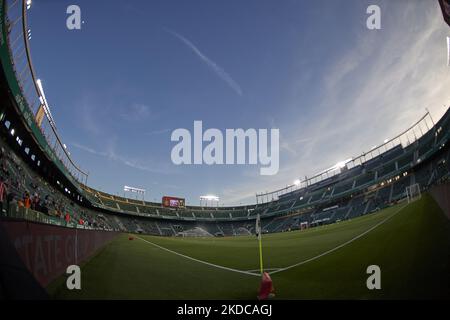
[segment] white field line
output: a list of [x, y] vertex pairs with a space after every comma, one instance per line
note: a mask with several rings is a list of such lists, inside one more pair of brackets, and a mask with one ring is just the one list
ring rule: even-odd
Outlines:
[[[248, 272], [261, 276], [261, 272], [260, 269], [255, 269], [251, 270], [245, 270]], [[264, 268], [264, 271], [272, 271], [280, 269], [281, 268]]]
[[[260, 273], [260, 269], [253, 269], [251, 270], [245, 270], [248, 272], [253, 272], [251, 273], [258, 272]], [[265, 268], [263, 269], [267, 271], [272, 270], [277, 270], [281, 268]]]
[[285, 271], [292, 268], [302, 265], [315, 260], [333, 252], [343, 247], [364, 236], [368, 233], [372, 231], [376, 228], [383, 224], [390, 219], [400, 212], [403, 209], [408, 205], [404, 205], [397, 210], [391, 215], [381, 221], [375, 225], [364, 232], [345, 242], [338, 246], [324, 252], [318, 255], [308, 259], [286, 267], [282, 268], [279, 269], [275, 271], [269, 272], [269, 274], [275, 274], [279, 272]]
[[[292, 265], [286, 267], [280, 268], [268, 268], [264, 270], [275, 270], [268, 274], [275, 274], [307, 263], [315, 260], [333, 252], [343, 247], [364, 236], [386, 222], [397, 214], [408, 205], [405, 205], [401, 207], [391, 215], [370, 228], [362, 233], [343, 243], [337, 246], [318, 255], [308, 259]], [[160, 249], [182, 257], [203, 264], [220, 269], [243, 274], [260, 277], [261, 276], [259, 272], [257, 274], [251, 271], [259, 271], [259, 269], [249, 270], [245, 271], [227, 267], [215, 264], [194, 258], [180, 253], [166, 248], [152, 242], [144, 239], [138, 236], [137, 238], [154, 246]]]
[[262, 275], [242, 270], [235, 269], [215, 264], [201, 260], [188, 256], [172, 250], [166, 248], [154, 243], [144, 239], [140, 237], [137, 237], [137, 238], [154, 246], [159, 248], [160, 249], [171, 253], [185, 258], [190, 260], [210, 266], [220, 269], [244, 274], [253, 276], [257, 276], [259, 277]]

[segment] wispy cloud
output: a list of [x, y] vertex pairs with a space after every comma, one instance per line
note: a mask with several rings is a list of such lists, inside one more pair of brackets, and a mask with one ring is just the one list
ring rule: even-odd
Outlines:
[[[284, 123], [279, 133], [284, 134], [280, 139], [281, 149], [279, 174], [271, 177], [260, 177], [255, 170], [238, 186], [225, 188], [222, 197], [229, 203], [254, 202], [255, 192], [270, 191], [290, 184], [297, 178], [311, 175], [351, 156], [356, 156], [407, 128], [429, 109], [435, 119], [440, 118], [450, 104], [450, 74], [446, 65], [446, 37], [449, 28], [442, 20], [442, 16], [437, 3], [431, 7], [428, 2], [420, 3], [404, 3], [388, 2], [386, 6], [396, 6], [392, 13], [385, 15], [385, 28], [378, 34], [365, 30], [361, 30], [361, 40], [337, 57], [332, 66], [320, 83], [321, 97], [313, 102], [316, 107], [314, 116], [299, 124], [297, 115], [291, 114], [292, 123]], [[291, 104], [297, 106], [303, 97], [299, 96], [292, 99]], [[391, 8], [385, 7], [384, 12], [389, 12]], [[391, 20], [390, 28], [386, 27]]]
[[[244, 173], [229, 182], [220, 182], [221, 196], [226, 204], [255, 203], [255, 192], [274, 190], [292, 183], [295, 179], [316, 173], [344, 159], [358, 155], [374, 145], [400, 132], [424, 114], [426, 106], [431, 111], [435, 119], [441, 117], [450, 101], [450, 73], [447, 66], [446, 38], [449, 28], [444, 22], [437, 2], [404, 2], [386, 1], [382, 7], [383, 17], [383, 29], [376, 31], [370, 31], [361, 26], [358, 41], [346, 44], [348, 48], [337, 50], [328, 56], [329, 60], [323, 62], [327, 70], [322, 74], [312, 58], [302, 56], [302, 48], [297, 48], [297, 59], [306, 61], [297, 72], [293, 67], [292, 90], [285, 90], [292, 94], [283, 98], [278, 109], [274, 108], [280, 130], [280, 170], [276, 176], [259, 176], [257, 167], [246, 167]], [[240, 86], [219, 66], [208, 58], [189, 40], [176, 32], [165, 30], [187, 47], [238, 95], [243, 95]], [[159, 162], [141, 161], [121, 156], [107, 148], [101, 151], [84, 146], [73, 145], [89, 153], [118, 161], [129, 167], [149, 172], [164, 172], [164, 163], [160, 163], [161, 171], [152, 165]], [[84, 125], [87, 132], [102, 135], [105, 131], [86, 113]], [[165, 133], [170, 130], [156, 128], [148, 135]], [[304, 113], [302, 109], [306, 104], [315, 106], [313, 111]], [[315, 89], [320, 93], [317, 97], [309, 93]], [[92, 111], [83, 103], [81, 111]], [[309, 84], [318, 77], [313, 87]], [[293, 56], [296, 48], [292, 45]], [[270, 127], [275, 125], [271, 120]], [[289, 111], [286, 117], [285, 110]]]
[[167, 128], [164, 129], [154, 130], [143, 134], [150, 136], [153, 135], [160, 135], [166, 133], [167, 133], [171, 130]]
[[[166, 174], [174, 174], [177, 170], [168, 166], [164, 166], [160, 163], [149, 166], [138, 160], [129, 158], [116, 153], [113, 147], [109, 146], [108, 150], [97, 150], [79, 143], [72, 143], [71, 145], [76, 148], [85, 152], [114, 161], [121, 163], [121, 164], [131, 168], [151, 173]], [[148, 163], [148, 159], [144, 162]]]
[[121, 118], [127, 121], [135, 121], [148, 120], [149, 117], [154, 118], [158, 117], [157, 116], [149, 106], [144, 104], [139, 103], [135, 103], [130, 106], [122, 108], [121, 112], [120, 113]]
[[91, 103], [90, 104], [89, 98], [85, 96], [86, 97], [83, 97], [80, 103], [80, 111], [77, 115], [81, 118], [79, 122], [83, 130], [90, 134], [95, 135], [99, 135], [102, 131], [99, 127], [98, 123], [93, 115], [94, 110], [93, 105], [96, 105]]
[[221, 67], [216, 63], [209, 58], [199, 50], [197, 46], [196, 46], [189, 40], [183, 36], [178, 33], [171, 30], [165, 28], [164, 30], [178, 39], [182, 42], [194, 52], [200, 59], [203, 62], [221, 79], [231, 87], [238, 95], [242, 96], [243, 93], [241, 88], [237, 82]]

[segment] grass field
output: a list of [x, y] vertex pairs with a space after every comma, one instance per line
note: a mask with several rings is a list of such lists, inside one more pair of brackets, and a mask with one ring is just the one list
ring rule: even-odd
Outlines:
[[[430, 195], [424, 195], [422, 199], [408, 205], [400, 204], [370, 215], [326, 226], [300, 231], [263, 235], [264, 267], [273, 272], [271, 276], [276, 290], [276, 299], [363, 299], [450, 298], [450, 223]], [[82, 290], [69, 291], [65, 287], [65, 275], [52, 283], [47, 289], [51, 296], [59, 299], [256, 299], [260, 278], [256, 271], [259, 267], [257, 239], [253, 236], [222, 238], [172, 238], [148, 236], [140, 236], [131, 241], [124, 233], [82, 266]], [[381, 290], [368, 290], [366, 286], [366, 267], [373, 264], [381, 267]], [[220, 267], [226, 267], [236, 270], [228, 270]], [[249, 272], [240, 274], [239, 270]], [[202, 260], [195, 261], [186, 257]]]

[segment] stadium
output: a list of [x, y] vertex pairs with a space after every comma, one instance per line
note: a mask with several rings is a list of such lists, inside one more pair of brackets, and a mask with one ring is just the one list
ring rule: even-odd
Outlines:
[[[1, 143], [1, 265], [0, 297], [10, 299], [213, 299], [256, 300], [259, 295], [261, 276], [266, 273], [273, 283], [271, 299], [450, 299], [450, 291], [450, 107], [436, 120], [428, 110], [412, 124], [396, 129], [397, 133], [374, 147], [360, 145], [358, 150], [368, 150], [317, 173], [275, 190], [256, 194], [256, 200], [251, 204], [223, 206], [215, 204], [213, 196], [206, 196], [202, 205], [187, 205], [183, 196], [164, 196], [162, 202], [123, 196], [102, 191], [89, 184], [88, 173], [79, 167], [61, 138], [32, 62], [30, 50], [30, 35], [27, 16], [32, 5], [30, 0], [0, 1], [1, 39], [0, 121]], [[82, 290], [67, 289], [67, 268], [72, 265], [80, 265]], [[369, 267], [374, 264], [381, 269], [381, 290], [368, 290]], [[140, 189], [128, 187], [129, 191], [140, 194]]]

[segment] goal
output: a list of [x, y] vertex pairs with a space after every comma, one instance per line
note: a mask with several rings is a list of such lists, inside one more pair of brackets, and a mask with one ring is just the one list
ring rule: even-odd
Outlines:
[[418, 183], [416, 183], [406, 187], [406, 195], [408, 203], [412, 202], [421, 198], [421, 194], [420, 187]]

